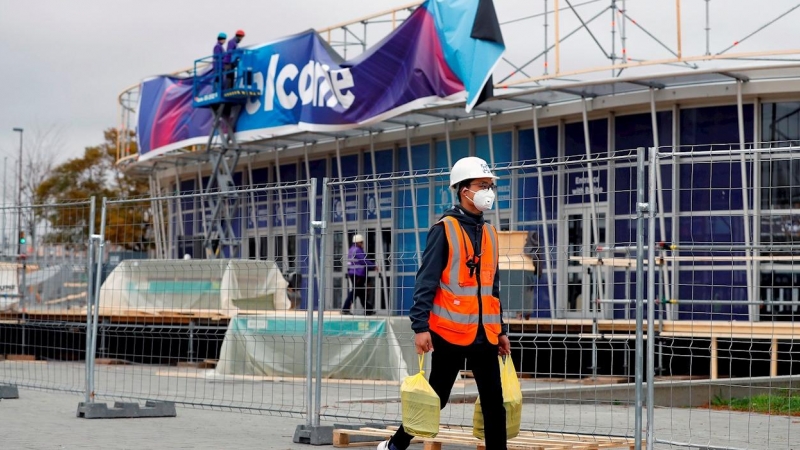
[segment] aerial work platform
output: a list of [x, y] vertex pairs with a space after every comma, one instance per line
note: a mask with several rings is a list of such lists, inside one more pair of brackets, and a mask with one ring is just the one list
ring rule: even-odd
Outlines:
[[[252, 50], [236, 50], [232, 51], [231, 58], [232, 64], [225, 68], [221, 61], [215, 64], [214, 55], [195, 60], [194, 66], [193, 91], [193, 107], [198, 108], [210, 108], [224, 104], [245, 104], [249, 98], [260, 96], [261, 91], [254, 81], [252, 65], [253, 55]], [[212, 68], [206, 72], [201, 70], [208, 66]]]
[[[241, 243], [232, 226], [238, 206], [239, 196], [233, 194], [236, 188], [233, 178], [242, 150], [235, 138], [236, 124], [243, 105], [251, 98], [261, 96], [261, 90], [254, 81], [253, 66], [254, 55], [252, 51], [236, 49], [223, 56], [230, 57], [230, 63], [223, 63], [222, 55], [210, 56], [196, 60], [194, 66], [193, 89], [193, 107], [210, 109], [213, 117], [206, 148], [212, 168], [212, 173], [203, 191], [214, 194], [207, 198], [212, 213], [205, 219], [204, 230], [204, 246], [207, 260], [221, 257], [241, 258]], [[210, 65], [211, 69], [201, 73], [197, 69], [203, 69]]]

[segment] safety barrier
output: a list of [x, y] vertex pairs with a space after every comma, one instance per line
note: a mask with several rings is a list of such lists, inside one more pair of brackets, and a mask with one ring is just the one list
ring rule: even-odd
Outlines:
[[[565, 160], [494, 162], [497, 198], [494, 209], [483, 214], [498, 230], [500, 298], [511, 341], [512, 354], [526, 397], [522, 429], [564, 433], [588, 433], [607, 436], [634, 436], [633, 386], [620, 383], [634, 380], [635, 324], [630, 320], [616, 321], [614, 307], [602, 301], [622, 289], [625, 267], [591, 264], [598, 256], [598, 249], [614, 238], [614, 222], [609, 216], [610, 205], [616, 200], [620, 208], [635, 208], [636, 151], [609, 157], [601, 153], [573, 155]], [[332, 210], [325, 217], [323, 268], [325, 326], [360, 326], [363, 335], [325, 338], [340, 357], [350, 358], [359, 370], [346, 380], [325, 380], [319, 384], [317, 403], [321, 420], [355, 422], [400, 421], [399, 385], [403, 378], [419, 370], [408, 313], [414, 301], [415, 280], [431, 228], [456, 200], [449, 186], [449, 161], [437, 161], [443, 169], [414, 171], [415, 158], [429, 156], [400, 149], [400, 161], [408, 170], [403, 173], [327, 180], [325, 193]], [[472, 426], [477, 389], [470, 364], [462, 365], [441, 420], [444, 425]], [[348, 252], [356, 235], [363, 236], [366, 256], [378, 269], [367, 273], [365, 301], [353, 300], [352, 310], [342, 310], [349, 293], [359, 294], [347, 272]], [[617, 242], [627, 246], [636, 245], [636, 233], [617, 233]], [[615, 175], [626, 178], [615, 196], [605, 190]], [[322, 363], [323, 377], [331, 367]], [[364, 315], [374, 307], [376, 315]]]
[[89, 239], [95, 224], [95, 201], [91, 200], [84, 201], [0, 208], [0, 247], [3, 251], [0, 266], [0, 369], [0, 385], [25, 387], [72, 392], [83, 392], [86, 375], [84, 362], [87, 349], [85, 340], [87, 287], [91, 277]]
[[[187, 192], [136, 199], [105, 199], [96, 215], [93, 201], [3, 209], [7, 226], [13, 216], [36, 218], [23, 260], [7, 257], [3, 297], [0, 384], [84, 393], [84, 404], [100, 404], [104, 398], [302, 417], [310, 434], [325, 423], [398, 423], [401, 419], [399, 388], [403, 378], [419, 370], [408, 315], [430, 228], [455, 201], [448, 184], [451, 161], [430, 161], [425, 171], [414, 170], [415, 160], [429, 155], [406, 150], [399, 173], [285, 183], [217, 192]], [[522, 430], [562, 435], [591, 435], [601, 439], [629, 438], [646, 445], [716, 448], [790, 448], [796, 437], [797, 380], [795, 330], [800, 283], [794, 273], [797, 228], [794, 207], [794, 147], [759, 149], [683, 147], [608, 153], [565, 150], [566, 158], [492, 162], [498, 178], [496, 207], [484, 217], [498, 228], [500, 297], [524, 397]], [[459, 368], [441, 424], [471, 427], [477, 388], [470, 364]], [[367, 271], [363, 284], [346, 274], [355, 235], [377, 270]], [[377, 174], [380, 157], [372, 150], [362, 163]], [[295, 441], [320, 443], [330, 437], [297, 433]], [[452, 148], [450, 160], [465, 155], [468, 148]], [[10, 224], [3, 235], [19, 238], [17, 227]], [[337, 154], [335, 173], [346, 173]], [[355, 295], [347, 309], [344, 304], [351, 291]], [[136, 413], [149, 415], [150, 403]]]
[[[104, 280], [98, 280], [93, 338], [96, 342], [97, 358], [90, 361], [90, 390], [96, 397], [129, 400], [155, 400], [190, 406], [244, 410], [267, 413], [303, 415], [307, 409], [307, 376], [310, 366], [309, 340], [311, 311], [306, 306], [314, 297], [313, 248], [310, 244], [308, 227], [315, 203], [308, 200], [314, 195], [314, 182], [218, 192], [205, 192], [141, 199], [104, 200], [99, 234], [104, 237], [103, 251], [111, 255], [111, 248], [137, 249], [149, 257], [139, 260], [133, 255], [102, 271]], [[293, 258], [283, 258], [280, 266], [273, 261], [241, 258], [241, 243], [251, 236], [261, 245], [257, 224], [268, 221], [278, 226], [293, 227]], [[292, 204], [293, 212], [280, 217], [268, 213], [278, 204]]]
[[[796, 274], [799, 217], [795, 198], [798, 189], [796, 147], [783, 143], [766, 143], [755, 149], [749, 145], [676, 147], [654, 152], [648, 167], [655, 176], [650, 192], [660, 206], [649, 226], [656, 245], [651, 257], [656, 273], [648, 283], [655, 321], [655, 362], [647, 366], [656, 382], [648, 394], [649, 437], [659, 444], [711, 448], [791, 448], [798, 439], [799, 427], [791, 418], [800, 407], [799, 372], [794, 362], [800, 357], [797, 346], [800, 330], [796, 326], [800, 301]], [[691, 368], [691, 377], [685, 377], [685, 367]], [[623, 249], [617, 249], [617, 256], [625, 257]]]

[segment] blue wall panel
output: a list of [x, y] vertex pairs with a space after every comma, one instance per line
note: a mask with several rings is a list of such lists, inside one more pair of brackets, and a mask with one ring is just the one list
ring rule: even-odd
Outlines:
[[[407, 188], [398, 190], [395, 196], [395, 202], [397, 226], [400, 229], [414, 229], [413, 210], [413, 200], [411, 196], [411, 190]], [[426, 187], [424, 188], [416, 187], [416, 198], [418, 214], [418, 227], [425, 229], [429, 227], [430, 220], [428, 208], [429, 202], [430, 189]]]
[[254, 169], [252, 171], [253, 179], [252, 184], [256, 185], [267, 184], [269, 181], [269, 173], [270, 169], [266, 167], [262, 168]]
[[[507, 163], [512, 161], [512, 136], [511, 132], [493, 133], [493, 140], [495, 163], [500, 164]], [[475, 137], [475, 142], [476, 156], [490, 162], [490, 151], [488, 139], [488, 135], [480, 135]]]
[[[324, 187], [322, 181], [323, 183], [323, 178], [327, 176], [327, 159], [318, 159], [309, 161], [309, 170], [311, 178], [317, 178], [317, 195], [321, 195]], [[305, 167], [303, 167], [303, 173], [305, 173]]]
[[[615, 219], [614, 230], [615, 232], [614, 241], [617, 246], [636, 245], [637, 236], [636, 235], [636, 218], [629, 219]], [[672, 222], [672, 218], [665, 218], [664, 242], [672, 242], [671, 236]], [[656, 226], [656, 241], [660, 242], [662, 238], [660, 221], [657, 217]], [[645, 246], [648, 238], [648, 226], [646, 217], [644, 227]]]
[[710, 163], [696, 162], [688, 162], [680, 165], [679, 169], [681, 184], [679, 198], [681, 211], [737, 210], [741, 210], [743, 206], [741, 168], [739, 163], [721, 162]]
[[[622, 215], [635, 214], [635, 207], [637, 195], [637, 167], [615, 167], [614, 210], [615, 214]], [[663, 202], [665, 203], [659, 207], [659, 211], [663, 211], [668, 213], [672, 212], [672, 165], [661, 165]], [[645, 178], [645, 189], [648, 189], [649, 177], [649, 171]]]
[[[641, 147], [648, 148], [654, 145], [653, 139], [652, 118], [650, 113], [645, 113], [641, 114], [629, 115], [615, 117], [615, 150], [629, 150]], [[668, 111], [657, 112], [657, 121], [659, 140], [659, 146], [672, 146], [672, 113]]]
[[[292, 163], [290, 164], [284, 164], [280, 166], [280, 170], [281, 182], [289, 182], [298, 181], [297, 168], [297, 163]], [[273, 170], [273, 182], [277, 182], [277, 177], [274, 172], [274, 167]]]
[[[512, 161], [512, 135], [510, 131], [503, 133], [495, 133], [492, 140], [494, 148], [494, 160], [496, 165], [506, 164]], [[496, 175], [500, 177], [496, 182], [498, 188], [496, 206], [501, 209], [506, 209], [510, 207], [511, 203], [511, 183], [510, 174], [506, 171], [496, 171]], [[476, 156], [481, 158], [490, 163], [491, 163], [489, 143], [488, 135], [481, 135], [475, 137]]]
[[[376, 174], [389, 174], [394, 172], [393, 164], [394, 158], [394, 152], [391, 148], [386, 150], [376, 150], [375, 157]], [[364, 153], [364, 168], [363, 173], [366, 175], [373, 175], [372, 164], [372, 156], [368, 151]]]
[[[565, 156], [580, 156], [586, 154], [583, 125], [583, 122], [570, 123], [565, 125]], [[589, 120], [590, 150], [592, 154], [607, 152], [608, 146], [608, 123], [607, 119]]]
[[[422, 144], [418, 145], [413, 145], [411, 149], [412, 151], [412, 159], [413, 169], [415, 172], [422, 171], [427, 171], [430, 167], [431, 150], [429, 144]], [[409, 172], [408, 156], [405, 146], [398, 149], [398, 172]]]
[[679, 242], [683, 244], [693, 243], [698, 244], [744, 244], [744, 237], [743, 220], [741, 216], [737, 217], [723, 216], [697, 216], [693, 217], [679, 217]]
[[413, 303], [413, 293], [415, 281], [415, 276], [397, 276], [394, 278], [395, 282], [395, 288], [394, 286], [396, 303], [395, 308], [395, 314], [407, 315], [409, 312]]
[[[465, 138], [450, 141], [452, 162], [454, 163], [460, 159], [469, 156], [469, 140]], [[447, 168], [449, 171], [450, 165], [448, 162], [446, 141], [437, 141], [435, 148], [435, 168]]]
[[[695, 301], [712, 300], [746, 301], [747, 296], [746, 292], [747, 288], [746, 275], [744, 271], [718, 270], [714, 271], [688, 270], [681, 270], [678, 275], [679, 280], [678, 299]], [[748, 320], [748, 305], [704, 304], [679, 304], [679, 320]]]
[[[711, 148], [710, 144], [733, 144], [738, 148], [739, 139], [737, 105], [726, 105], [710, 107], [684, 109], [680, 110], [680, 139], [681, 149], [685, 151], [693, 150], [688, 146], [695, 146], [694, 150], [707, 150]], [[753, 142], [753, 107], [746, 105], [743, 109], [743, 113], [745, 137], [745, 142]], [[728, 145], [723, 146], [716, 146], [717, 149], [729, 149]]]
[[[541, 157], [543, 162], [556, 158], [558, 155], [558, 126], [539, 128], [539, 135], [541, 148]], [[518, 131], [518, 160], [521, 162], [526, 161], [530, 164], [534, 164], [536, 160], [535, 145], [535, 139], [532, 128]], [[528, 173], [535, 173], [535, 170], [527, 169]], [[548, 168], [547, 170], [553, 170]]]
[[[540, 206], [538, 178], [533, 176], [518, 179], [517, 203], [518, 207], [518, 220], [522, 222], [529, 221], [537, 221], [543, 219]], [[543, 178], [545, 200], [547, 216], [548, 220], [556, 219], [557, 197], [557, 177], [554, 175], [545, 175]]]

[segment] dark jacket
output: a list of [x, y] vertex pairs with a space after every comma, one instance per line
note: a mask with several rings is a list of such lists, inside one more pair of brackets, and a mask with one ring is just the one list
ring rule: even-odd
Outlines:
[[[426, 248], [423, 253], [420, 267], [417, 273], [413, 298], [414, 302], [410, 312], [410, 318], [412, 322], [412, 329], [417, 333], [429, 331], [428, 321], [435, 295], [440, 283], [442, 273], [446, 269], [449, 255], [449, 246], [443, 224], [437, 223], [429, 231]], [[469, 238], [475, 247], [476, 241], [480, 245], [478, 238], [484, 223], [483, 215], [475, 215], [457, 205], [443, 213], [443, 217], [451, 216], [457, 218]], [[499, 271], [496, 271], [493, 286], [493, 295], [498, 298], [500, 289]], [[475, 343], [482, 343], [485, 339], [485, 330], [481, 323]], [[501, 306], [501, 335], [506, 335], [508, 326], [502, 322], [502, 303]], [[476, 273], [480, 273], [480, 267], [478, 267]]]

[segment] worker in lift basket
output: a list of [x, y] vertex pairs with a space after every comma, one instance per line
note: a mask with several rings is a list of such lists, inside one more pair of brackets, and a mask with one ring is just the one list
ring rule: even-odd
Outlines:
[[223, 65], [224, 54], [225, 52], [224, 45], [227, 38], [226, 33], [222, 32], [218, 34], [217, 42], [213, 49], [212, 66], [214, 74], [214, 90], [217, 90], [220, 82], [220, 78]]
[[[410, 315], [417, 354], [433, 351], [429, 383], [440, 398], [442, 408], [446, 405], [454, 382], [467, 361], [473, 373], [478, 388], [485, 424], [486, 450], [506, 450], [506, 423], [498, 355], [509, 355], [510, 346], [499, 297], [498, 250], [498, 236], [495, 227], [485, 222], [483, 213], [492, 209], [496, 195], [495, 176], [484, 160], [476, 157], [465, 157], [455, 163], [450, 173], [450, 185], [456, 192], [458, 203], [444, 213], [443, 217], [430, 229], [420, 268], [417, 274]], [[390, 440], [378, 445], [377, 450], [406, 450], [412, 438], [401, 426]]]
[[223, 58], [224, 68], [226, 72], [226, 84], [228, 88], [233, 88], [235, 80], [235, 70], [238, 64], [238, 57], [233, 56], [235, 51], [245, 35], [244, 31], [240, 29], [236, 33], [234, 38], [228, 41], [227, 50]]

